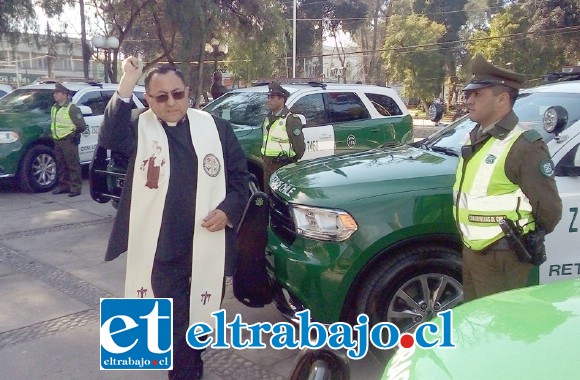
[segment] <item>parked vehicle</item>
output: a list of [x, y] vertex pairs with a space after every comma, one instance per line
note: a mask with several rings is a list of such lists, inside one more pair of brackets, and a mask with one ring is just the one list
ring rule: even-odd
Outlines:
[[[580, 370], [580, 347], [577, 343], [580, 339], [580, 280], [569, 280], [499, 293], [469, 302], [454, 309], [451, 329], [454, 340], [455, 348], [441, 348], [423, 349], [416, 347], [398, 349], [385, 369], [382, 380], [466, 379], [576, 379]], [[441, 328], [441, 320], [437, 318], [433, 321]]]
[[[445, 326], [442, 318], [437, 317], [430, 321], [437, 326], [437, 332], [450, 327], [453, 347], [439, 347], [435, 342], [442, 339], [440, 335], [422, 334], [433, 347], [428, 349], [419, 348], [416, 344], [406, 348], [398, 347], [386, 365], [381, 380], [422, 380], [427, 379], [444, 380], [467, 379], [575, 379], [580, 369], [580, 347], [577, 343], [580, 337], [580, 280], [568, 280], [498, 293], [463, 304], [453, 309], [452, 324]], [[346, 359], [344, 351], [334, 351], [324, 347], [316, 350], [302, 349], [296, 360], [290, 379], [350, 379], [352, 361]]]
[[[50, 111], [54, 101], [52, 93], [56, 81], [50, 80], [40, 82], [19, 88], [0, 99], [0, 178], [15, 178], [21, 190], [35, 192], [43, 192], [51, 190], [57, 182], [57, 175], [53, 141], [50, 136]], [[67, 82], [63, 83], [71, 92], [72, 102], [80, 107], [88, 127], [81, 137], [79, 152], [81, 163], [86, 165], [91, 161], [97, 142], [97, 138], [105, 107], [117, 87], [116, 84], [89, 82]], [[143, 103], [138, 99], [143, 98], [144, 87], [137, 87], [133, 101], [135, 108], [143, 107]]]
[[[464, 117], [426, 139], [411, 145], [380, 149], [288, 165], [274, 173], [270, 182], [273, 193], [269, 240], [267, 255], [273, 280], [277, 288], [276, 301], [279, 309], [290, 318], [298, 311], [308, 308], [316, 321], [327, 323], [342, 321], [354, 322], [360, 313], [368, 314], [372, 324], [381, 321], [395, 322], [402, 330], [409, 330], [429, 319], [439, 311], [455, 306], [462, 301], [461, 270], [461, 243], [452, 213], [452, 188], [461, 147], [469, 132], [476, 124]], [[548, 145], [556, 168], [556, 180], [563, 203], [563, 217], [555, 231], [546, 237], [548, 260], [535, 271], [532, 283], [543, 283], [580, 276], [577, 251], [569, 248], [580, 245], [578, 210], [580, 206], [580, 107], [580, 81], [569, 81], [523, 90], [514, 108], [523, 127], [537, 129]], [[543, 129], [545, 116], [552, 123]]]
[[[309, 83], [293, 83], [281, 85], [291, 93], [286, 103], [292, 112], [303, 115], [306, 123], [303, 130], [306, 142], [306, 151], [302, 160], [360, 151], [389, 144], [401, 144], [413, 142], [412, 119], [404, 103], [393, 89], [384, 87], [356, 84], [336, 84], [311, 82]], [[260, 182], [263, 177], [260, 150], [262, 142], [262, 125], [268, 112], [266, 107], [268, 86], [264, 83], [250, 88], [233, 90], [207, 105], [204, 110], [230, 121], [247, 156], [249, 170]]]
[[12, 87], [9, 85], [4, 84], [0, 84], [0, 98], [11, 92], [12, 92]]
[[[301, 83], [282, 84], [291, 93], [286, 103], [292, 112], [303, 115], [305, 124], [303, 130], [306, 142], [306, 151], [301, 160], [306, 161], [315, 158], [361, 151], [386, 145], [395, 145], [413, 142], [413, 130], [412, 119], [404, 103], [393, 89], [370, 85], [351, 84]], [[262, 142], [262, 125], [268, 111], [266, 107], [268, 87], [266, 82], [250, 88], [232, 90], [207, 105], [204, 110], [231, 122], [235, 133], [246, 155], [249, 172], [255, 176], [259, 184], [263, 184], [263, 172], [260, 150]], [[102, 203], [110, 199], [116, 200], [122, 191], [118, 185], [123, 183], [126, 168], [115, 164], [115, 160], [109, 162], [106, 158], [116, 153], [98, 152], [94, 168], [101, 173], [108, 171], [109, 174], [93, 176], [92, 198]], [[126, 159], [117, 161], [126, 163]], [[106, 175], [112, 178], [106, 179]]]

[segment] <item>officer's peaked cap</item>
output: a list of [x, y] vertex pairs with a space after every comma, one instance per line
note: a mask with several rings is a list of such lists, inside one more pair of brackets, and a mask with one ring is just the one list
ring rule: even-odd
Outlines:
[[525, 76], [510, 70], [498, 67], [490, 63], [481, 55], [477, 54], [472, 61], [471, 66], [472, 78], [468, 84], [463, 90], [472, 90], [497, 85], [502, 85], [517, 89], [521, 89], [525, 81]]
[[275, 95], [283, 97], [286, 99], [289, 97], [290, 93], [279, 84], [280, 83], [275, 82], [271, 82], [268, 86], [269, 90], [268, 93], [270, 95]]
[[58, 82], [57, 82], [53, 91], [54, 92], [62, 92], [68, 94], [70, 93], [70, 90], [65, 87], [62, 83]]

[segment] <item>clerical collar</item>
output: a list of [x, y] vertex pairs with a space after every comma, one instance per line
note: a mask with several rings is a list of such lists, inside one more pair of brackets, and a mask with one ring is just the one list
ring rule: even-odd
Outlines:
[[162, 120], [158, 118], [159, 121], [163, 126], [174, 127], [185, 122], [187, 119], [187, 115], [186, 115], [178, 122], [167, 122]]

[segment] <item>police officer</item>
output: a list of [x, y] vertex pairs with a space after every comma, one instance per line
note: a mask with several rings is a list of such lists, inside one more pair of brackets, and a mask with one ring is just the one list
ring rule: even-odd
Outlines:
[[533, 265], [527, 262], [521, 262], [510, 246], [499, 225], [499, 220], [506, 218], [511, 220], [526, 233], [541, 228], [547, 233], [552, 232], [561, 218], [562, 206], [554, 178], [554, 166], [547, 147], [537, 130], [524, 130], [512, 108], [525, 79], [523, 75], [493, 65], [478, 54], [472, 61], [471, 69], [474, 76], [464, 90], [470, 117], [477, 125], [470, 133], [459, 162], [454, 189], [454, 213], [464, 245], [463, 254], [463, 276], [464, 300], [467, 301], [502, 291], [526, 286]]
[[269, 181], [271, 174], [278, 169], [283, 166], [296, 161], [302, 157], [305, 151], [305, 143], [302, 128], [302, 122], [299, 116], [291, 113], [286, 106], [285, 103], [290, 94], [279, 83], [271, 82], [269, 88], [267, 105], [269, 112], [263, 124], [263, 139], [261, 151], [264, 167], [264, 190], [270, 195]]
[[68, 193], [69, 198], [81, 195], [82, 181], [80, 161], [78, 149], [78, 145], [80, 141], [80, 135], [87, 127], [80, 109], [75, 105], [71, 103], [69, 98], [70, 92], [62, 83], [56, 83], [53, 95], [55, 102], [51, 110], [51, 135], [54, 141], [57, 167], [58, 185], [51, 193], [55, 194]]

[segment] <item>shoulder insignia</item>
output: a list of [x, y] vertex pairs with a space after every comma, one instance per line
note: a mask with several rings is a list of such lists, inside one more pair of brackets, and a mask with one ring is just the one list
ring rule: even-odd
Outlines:
[[540, 170], [543, 175], [547, 177], [552, 177], [554, 174], [554, 164], [552, 160], [550, 159], [544, 159], [540, 164]]
[[302, 133], [301, 128], [295, 128], [294, 130], [293, 128], [293, 133], [295, 136], [299, 136]]
[[543, 138], [542, 137], [538, 131], [534, 130], [528, 130], [523, 133], [524, 138], [530, 142], [533, 142]]

